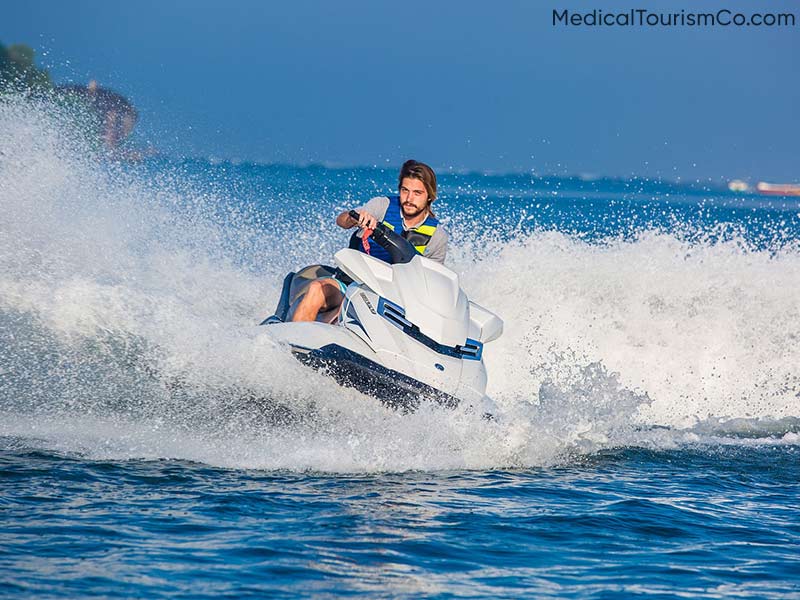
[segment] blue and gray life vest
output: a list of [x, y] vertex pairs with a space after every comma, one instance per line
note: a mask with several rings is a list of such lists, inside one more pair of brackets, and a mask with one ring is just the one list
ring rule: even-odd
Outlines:
[[[382, 223], [393, 230], [400, 232], [402, 237], [408, 240], [420, 254], [423, 254], [438, 225], [438, 220], [429, 215], [421, 225], [408, 230], [403, 231], [403, 219], [399, 196], [389, 196], [389, 204]], [[376, 243], [372, 242], [370, 237], [370, 255], [390, 264], [391, 260], [387, 251]], [[365, 252], [360, 239], [355, 232], [351, 237], [349, 247]]]

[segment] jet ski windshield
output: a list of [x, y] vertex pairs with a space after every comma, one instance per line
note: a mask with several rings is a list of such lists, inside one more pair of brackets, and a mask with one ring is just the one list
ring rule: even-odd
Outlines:
[[[420, 256], [420, 254], [413, 245], [400, 235], [382, 223], [378, 223], [370, 236], [376, 243], [382, 247], [389, 253], [391, 260], [391, 264], [402, 264], [410, 262], [416, 256]], [[359, 220], [359, 214], [354, 210], [350, 210], [349, 214], [352, 219]]]

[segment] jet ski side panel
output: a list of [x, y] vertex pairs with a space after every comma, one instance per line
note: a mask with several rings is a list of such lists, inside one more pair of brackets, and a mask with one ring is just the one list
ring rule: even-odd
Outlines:
[[347, 329], [320, 322], [292, 322], [290, 323], [275, 323], [269, 325], [268, 330], [271, 337], [277, 341], [288, 345], [293, 348], [316, 349], [328, 345], [336, 345], [361, 354], [368, 357], [375, 354], [371, 347]]
[[356, 250], [348, 249], [341, 249], [334, 255], [334, 259], [341, 270], [354, 280], [362, 283], [367, 287], [382, 296], [397, 299], [397, 294], [392, 284], [393, 278], [393, 267], [386, 263]]
[[341, 324], [363, 339], [373, 350], [374, 356], [372, 360], [390, 369], [404, 374], [451, 395], [458, 389], [462, 373], [463, 361], [459, 358], [440, 353], [421, 343], [403, 331], [396, 322], [385, 317], [382, 308], [384, 302], [381, 297], [371, 291], [360, 286], [352, 286], [348, 291], [341, 316]]

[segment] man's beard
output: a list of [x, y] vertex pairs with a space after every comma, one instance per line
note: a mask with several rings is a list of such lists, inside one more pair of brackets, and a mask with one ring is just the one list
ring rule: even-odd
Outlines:
[[[415, 205], [407, 204], [409, 205], [403, 204], [401, 208], [402, 208], [403, 216], [407, 218], [411, 218], [416, 217], [423, 213], [427, 208], [426, 206], [420, 209], [416, 209]], [[410, 209], [415, 212], [407, 212], [407, 208], [411, 208]]]

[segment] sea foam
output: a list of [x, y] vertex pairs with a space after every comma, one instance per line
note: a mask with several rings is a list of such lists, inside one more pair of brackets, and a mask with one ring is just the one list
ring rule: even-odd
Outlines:
[[255, 325], [275, 303], [282, 274], [314, 256], [331, 254], [338, 242], [323, 225], [287, 239], [285, 232], [292, 220], [277, 209], [301, 205], [307, 222], [326, 224], [331, 206], [288, 197], [261, 204], [233, 199], [208, 180], [186, 177], [167, 160], [140, 168], [119, 166], [93, 153], [63, 113], [23, 100], [0, 104], [0, 332], [2, 336], [0, 383], [0, 434], [38, 439], [46, 446], [95, 458], [180, 458], [239, 468], [344, 471], [518, 467], [552, 464], [605, 448], [636, 444], [669, 444], [742, 439], [723, 424], [743, 421], [770, 443], [797, 434], [800, 350], [800, 253], [795, 243], [760, 249], [734, 236], [687, 237], [676, 231], [643, 229], [635, 234], [589, 240], [554, 228], [508, 231], [498, 239], [481, 238], [480, 223], [450, 222], [475, 235], [455, 236], [450, 261], [471, 298], [502, 316], [506, 333], [486, 348], [490, 396], [497, 406], [495, 418], [487, 421], [467, 406], [452, 412], [428, 405], [412, 416], [399, 414], [302, 366]]

